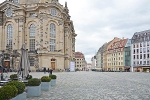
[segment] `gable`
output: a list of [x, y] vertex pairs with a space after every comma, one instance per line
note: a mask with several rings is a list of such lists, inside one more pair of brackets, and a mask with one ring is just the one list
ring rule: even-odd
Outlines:
[[6, 1], [0, 4], [0, 11], [4, 11], [3, 12], [8, 8], [17, 9], [22, 7], [20, 5], [9, 1]]

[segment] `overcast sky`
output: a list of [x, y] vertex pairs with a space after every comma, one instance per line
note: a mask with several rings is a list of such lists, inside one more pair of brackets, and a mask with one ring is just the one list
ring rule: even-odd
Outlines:
[[[109, 42], [111, 40], [115, 37], [123, 38], [131, 38], [135, 32], [143, 31], [146, 30], [150, 29], [150, 0], [59, 0], [59, 2], [63, 5], [65, 5], [65, 1], [67, 1], [68, 6], [69, 10], [69, 13], [74, 24], [75, 31], [77, 35], [76, 40], [76, 51], [82, 52], [85, 56], [87, 62], [91, 64], [91, 58], [95, 55], [98, 50], [105, 42]], [[1, 3], [5, 0], [0, 0]]]
[[109, 42], [111, 40], [115, 37], [123, 38], [131, 38], [135, 32], [143, 31], [146, 30], [150, 29], [150, 0], [64, 0], [59, 0], [60, 3], [64, 5], [66, 1], [67, 1], [71, 17], [71, 20], [73, 20], [74, 24], [75, 31], [78, 36], [76, 38], [76, 51], [80, 51], [81, 52], [85, 55], [86, 61], [91, 63], [91, 57], [95, 55], [98, 50], [105, 42]]

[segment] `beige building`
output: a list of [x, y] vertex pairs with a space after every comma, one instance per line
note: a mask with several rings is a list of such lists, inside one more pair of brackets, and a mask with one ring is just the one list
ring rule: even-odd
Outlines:
[[79, 52], [75, 52], [75, 68], [76, 70], [80, 70], [81, 71], [86, 70], [87, 64], [83, 53]]
[[124, 71], [124, 48], [128, 39], [121, 38], [123, 39], [119, 38], [114, 38], [109, 44], [107, 48], [107, 71]]
[[75, 62], [75, 38], [76, 36], [73, 23], [70, 19], [69, 11], [67, 5], [67, 3], [65, 3], [65, 7], [58, 2], [58, 0], [6, 0], [0, 4], [0, 46], [1, 58], [4, 60], [1, 60], [2, 65], [11, 68], [17, 68], [19, 60], [19, 55], [22, 44], [25, 43], [27, 46], [29, 53], [30, 62], [31, 70], [42, 69], [42, 67], [51, 68], [55, 70], [63, 70], [70, 67], [70, 62]]

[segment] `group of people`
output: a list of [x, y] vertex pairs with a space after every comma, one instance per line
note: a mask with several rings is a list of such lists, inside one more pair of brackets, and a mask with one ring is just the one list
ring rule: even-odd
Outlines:
[[50, 74], [52, 75], [52, 71], [53, 71], [50, 67], [50, 70], [48, 67], [47, 71], [45, 66], [44, 68], [43, 71], [44, 69], [44, 74], [46, 74], [46, 71]]

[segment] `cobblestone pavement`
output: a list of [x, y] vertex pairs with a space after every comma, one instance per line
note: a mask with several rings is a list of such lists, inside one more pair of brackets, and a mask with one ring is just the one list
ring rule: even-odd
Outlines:
[[[52, 87], [49, 91], [42, 91], [42, 93], [40, 97], [37, 97], [27, 98], [27, 100], [150, 100], [150, 73], [140, 73], [120, 72], [94, 72], [88, 71], [90, 72], [62, 72], [56, 73], [58, 72], [52, 73], [56, 75], [57, 75], [57, 81], [56, 86]], [[48, 75], [49, 74], [37, 73], [31, 73], [33, 76], [34, 77], [40, 78], [41, 77], [44, 75]]]

